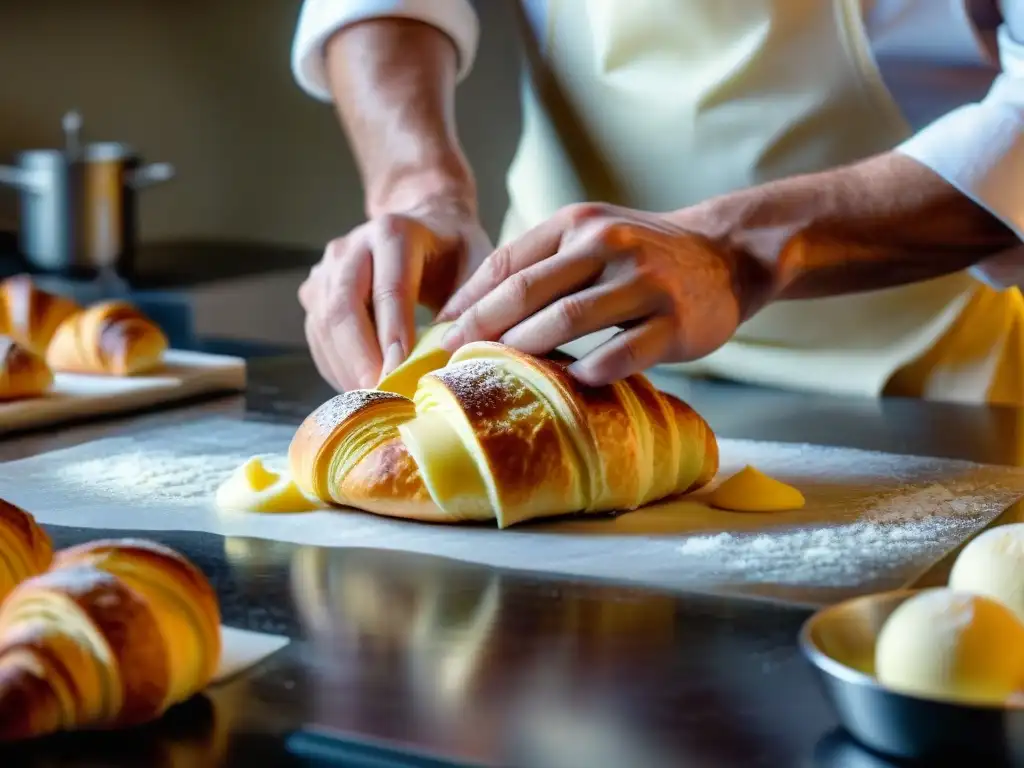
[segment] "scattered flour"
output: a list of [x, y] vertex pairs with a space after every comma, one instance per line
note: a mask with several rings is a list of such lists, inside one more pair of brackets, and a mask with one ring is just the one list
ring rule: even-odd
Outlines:
[[74, 486], [78, 491], [93, 497], [102, 497], [123, 502], [134, 500], [138, 502], [185, 503], [212, 495], [227, 476], [250, 456], [243, 454], [206, 454], [184, 455], [164, 450], [137, 450], [108, 458], [89, 460], [59, 467], [55, 472], [54, 481]]
[[213, 419], [97, 442], [0, 466], [0, 493], [11, 487], [13, 500], [40, 513], [43, 522], [73, 525], [82, 509], [86, 519], [126, 527], [177, 527], [312, 543], [330, 543], [425, 552], [512, 568], [531, 568], [567, 574], [619, 578], [675, 588], [744, 584], [890, 588], [914, 576], [1024, 495], [1024, 470], [835, 448], [722, 439], [722, 477], [749, 464], [800, 487], [809, 501], [805, 511], [757, 516], [711, 512], [691, 528], [681, 524], [674, 533], [578, 535], [542, 533], [528, 527], [498, 532], [477, 527], [424, 527], [363, 515], [329, 515], [282, 519], [260, 516], [230, 518], [216, 514], [210, 501], [219, 483], [252, 455], [271, 456], [270, 464], [281, 463], [295, 428], [265, 423]]
[[[261, 456], [268, 468], [276, 472], [286, 465], [287, 440], [281, 439], [295, 430], [272, 424], [252, 424], [247, 426], [249, 439], [241, 440], [237, 432], [218, 434], [208, 426], [198, 430], [193, 424], [174, 427], [137, 437], [114, 438], [106, 441], [110, 447], [99, 456], [55, 463], [49, 466], [47, 482], [69, 488], [93, 501], [101, 499], [113, 502], [138, 504], [185, 505], [212, 498], [218, 487], [238, 466], [255, 455]], [[268, 448], [277, 449], [268, 454], [261, 453]]]
[[700, 573], [704, 579], [795, 585], [837, 587], [856, 586], [896, 571], [923, 569], [999, 514], [1014, 498], [996, 490], [991, 498], [981, 495], [957, 496], [946, 487], [936, 485], [874, 504], [869, 499], [852, 522], [808, 528], [787, 528], [748, 534], [721, 533], [687, 538], [678, 549], [687, 567]]

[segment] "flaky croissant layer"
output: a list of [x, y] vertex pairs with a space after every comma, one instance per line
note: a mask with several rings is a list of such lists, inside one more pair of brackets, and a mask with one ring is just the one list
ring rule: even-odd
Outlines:
[[0, 601], [6, 598], [16, 585], [28, 578], [41, 574], [50, 567], [53, 557], [53, 549], [51, 539], [30, 513], [7, 501], [0, 499]]
[[[72, 300], [40, 289], [28, 275], [16, 275], [0, 282], [0, 337], [5, 337], [23, 352], [16, 359], [5, 362], [5, 349], [0, 348], [0, 400], [41, 395], [48, 386], [54, 372], [115, 376], [129, 376], [151, 372], [161, 365], [169, 342], [161, 328], [130, 303], [118, 300], [102, 301], [83, 308]], [[4, 378], [5, 368], [13, 372]]]
[[43, 358], [35, 354], [8, 337], [0, 336], [0, 403], [42, 396], [51, 388], [54, 379], [52, 371]]
[[216, 674], [221, 650], [219, 607], [213, 589], [200, 571], [180, 554], [152, 542], [125, 539], [93, 542], [58, 552], [50, 570], [19, 583], [0, 608], [0, 741], [27, 739], [60, 731], [111, 728], [145, 722], [159, 717], [166, 709], [202, 690]]
[[717, 440], [706, 422], [686, 404], [654, 388], [644, 376], [633, 376], [610, 386], [586, 387], [567, 373], [565, 361], [536, 358], [495, 342], [478, 342], [464, 346], [441, 368], [420, 377], [412, 399], [391, 391], [360, 390], [344, 393], [325, 403], [304, 421], [291, 443], [289, 455], [294, 480], [305, 493], [326, 502], [392, 516], [438, 522], [494, 519], [501, 528], [529, 519], [573, 513], [597, 513], [631, 509], [702, 487], [714, 477], [718, 466]]

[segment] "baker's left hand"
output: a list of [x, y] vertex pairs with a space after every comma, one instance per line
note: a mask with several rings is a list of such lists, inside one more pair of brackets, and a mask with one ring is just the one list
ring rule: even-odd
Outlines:
[[568, 342], [597, 331], [615, 327], [624, 329], [572, 365], [571, 372], [584, 383], [598, 385], [615, 381], [659, 363], [695, 360], [715, 350], [731, 337], [741, 322], [760, 306], [766, 272], [742, 254], [676, 223], [680, 218], [597, 204], [580, 204], [567, 207], [542, 224], [491, 254], [441, 311], [438, 320], [456, 320], [443, 343], [450, 351], [473, 340], [499, 340], [530, 354], [543, 355]]

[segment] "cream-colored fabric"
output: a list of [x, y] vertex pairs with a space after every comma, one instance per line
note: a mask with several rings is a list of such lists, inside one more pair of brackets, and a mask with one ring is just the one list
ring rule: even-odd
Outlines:
[[[574, 201], [600, 200], [645, 210], [674, 210], [723, 193], [792, 174], [826, 169], [890, 149], [909, 134], [908, 127], [881, 82], [867, 46], [857, 0], [551, 0], [545, 60], [534, 53], [524, 88], [524, 132], [509, 174], [510, 207], [501, 238], [506, 242]], [[772, 304], [741, 327], [733, 340], [705, 359], [672, 369], [788, 388], [874, 396], [881, 394], [893, 373], [926, 353], [949, 329], [979, 286], [966, 272], [910, 286], [849, 296]], [[959, 399], [984, 399], [988, 389], [969, 375], [962, 391], [947, 381], [941, 389], [957, 391]], [[600, 333], [567, 346], [578, 355], [608, 336]]]

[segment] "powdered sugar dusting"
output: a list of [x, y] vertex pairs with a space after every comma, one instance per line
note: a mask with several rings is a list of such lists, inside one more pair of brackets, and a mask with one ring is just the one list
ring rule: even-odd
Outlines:
[[375, 390], [352, 390], [338, 395], [325, 402], [313, 412], [312, 417], [318, 428], [325, 434], [330, 434], [341, 424], [363, 408], [379, 402], [408, 400], [397, 394]]
[[65, 590], [73, 594], [81, 594], [103, 585], [116, 582], [116, 578], [104, 570], [91, 566], [81, 566], [53, 569], [34, 578], [32, 583], [38, 586], [54, 589]]
[[525, 385], [494, 361], [483, 359], [473, 359], [452, 364], [434, 374], [452, 393], [470, 416], [481, 416], [492, 412], [503, 403], [517, 401], [520, 397]]

